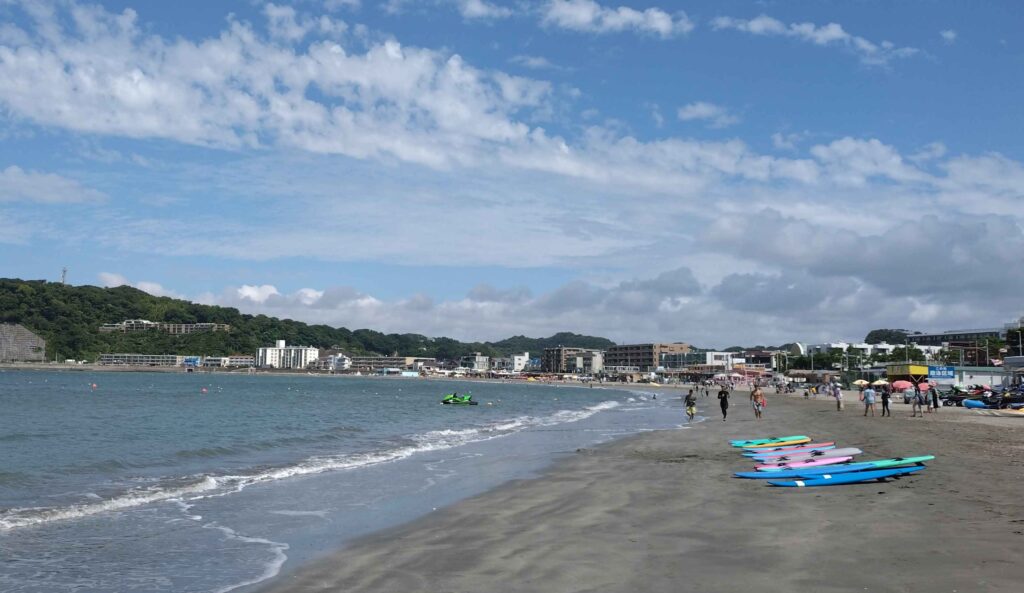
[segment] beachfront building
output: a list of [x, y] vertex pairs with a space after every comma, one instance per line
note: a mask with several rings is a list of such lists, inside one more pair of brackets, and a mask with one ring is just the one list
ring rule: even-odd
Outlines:
[[600, 373], [604, 370], [604, 353], [597, 350], [589, 350], [574, 356], [570, 357], [566, 359], [566, 368], [565, 372], [569, 373], [587, 375], [592, 375]]
[[101, 365], [128, 366], [165, 367], [172, 367], [183, 366], [188, 362], [197, 362], [201, 360], [200, 356], [188, 355], [160, 354], [161, 355], [129, 353], [108, 353], [100, 355], [98, 362]]
[[0, 327], [0, 362], [45, 362], [45, 351], [46, 343], [43, 338], [19, 324], [2, 323]]
[[228, 357], [218, 357], [206, 356], [202, 361], [202, 366], [205, 368], [223, 368], [228, 366]]
[[230, 325], [215, 323], [180, 323], [152, 322], [141, 318], [114, 323], [103, 324], [99, 329], [99, 333], [134, 333], [150, 331], [160, 331], [174, 335], [182, 335], [205, 332], [230, 331]]
[[663, 366], [662, 361], [671, 356], [690, 353], [691, 349], [690, 345], [685, 343], [649, 343], [645, 344], [618, 345], [610, 347], [604, 354], [604, 367], [620, 367], [637, 368], [642, 372], [654, 372], [658, 367]]
[[315, 370], [320, 370], [333, 372], [350, 370], [352, 366], [352, 359], [341, 353], [331, 353], [319, 357], [314, 366]]
[[246, 367], [254, 367], [256, 362], [255, 356], [239, 354], [233, 354], [227, 357], [227, 367], [234, 367], [242, 368]]
[[256, 366], [263, 368], [290, 369], [303, 369], [315, 363], [319, 357], [319, 349], [311, 346], [287, 346], [285, 340], [277, 340], [275, 346], [259, 348], [256, 358]]
[[437, 362], [435, 358], [422, 357], [374, 356], [350, 356], [351, 365], [348, 370], [363, 372], [375, 372], [382, 369], [396, 368], [403, 370], [412, 370], [419, 371], [426, 367], [437, 367]]
[[569, 358], [573, 358], [584, 353], [587, 350], [580, 348], [559, 346], [551, 348], [545, 348], [541, 358], [541, 371], [547, 373], [567, 373], [568, 363]]
[[528, 351], [521, 354], [514, 354], [508, 357], [495, 357], [490, 360], [490, 367], [492, 371], [507, 372], [522, 372], [527, 366], [530, 360]]
[[473, 355], [465, 356], [460, 359], [460, 368], [464, 368], [474, 372], [484, 373], [490, 370], [490, 358], [481, 354], [480, 352], [475, 352]]

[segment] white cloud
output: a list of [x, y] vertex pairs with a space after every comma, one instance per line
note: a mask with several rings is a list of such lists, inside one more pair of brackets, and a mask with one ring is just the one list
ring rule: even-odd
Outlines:
[[777, 149], [794, 151], [797, 150], [797, 144], [810, 135], [805, 130], [804, 132], [781, 134], [783, 133], [774, 133], [771, 137], [773, 146]]
[[514, 13], [510, 8], [503, 7], [481, 0], [459, 0], [457, 2], [460, 14], [465, 18], [470, 19], [477, 19], [475, 18], [488, 19], [505, 18], [510, 16]]
[[78, 182], [56, 174], [25, 170], [17, 166], [12, 165], [0, 171], [0, 202], [28, 202], [45, 204], [92, 203], [105, 201], [107, 197], [104, 193], [85, 187]]
[[786, 24], [772, 17], [761, 15], [753, 19], [747, 20], [724, 16], [716, 17], [711, 21], [712, 27], [715, 31], [729, 29], [764, 36], [785, 36], [822, 46], [838, 45], [846, 48], [859, 56], [861, 62], [867, 65], [886, 65], [893, 59], [909, 57], [920, 52], [916, 48], [906, 47], [898, 47], [888, 41], [874, 43], [862, 37], [853, 35], [844, 30], [837, 22], [819, 26], [808, 22]]
[[141, 281], [134, 283], [130, 282], [126, 277], [120, 274], [108, 272], [102, 272], [97, 275], [102, 287], [130, 286], [155, 296], [177, 298], [181, 299], [186, 297], [172, 290], [167, 289], [158, 283], [149, 281]]
[[956, 41], [957, 37], [957, 31], [950, 29], [946, 30], [940, 31], [940, 35], [946, 44], [952, 44]]
[[707, 120], [712, 127], [721, 128], [736, 124], [740, 121], [737, 116], [730, 114], [726, 108], [718, 105], [701, 101], [688, 104], [679, 108], [677, 114], [679, 119], [684, 121], [701, 120]]
[[265, 284], [260, 286], [252, 285], [243, 285], [237, 289], [237, 294], [238, 298], [261, 304], [265, 302], [271, 297], [280, 294], [274, 285]]
[[658, 8], [650, 8], [639, 10], [623, 6], [616, 8], [605, 7], [592, 0], [551, 0], [542, 9], [543, 13], [542, 24], [581, 32], [600, 33], [621, 32], [631, 30], [642, 33], [658, 35], [663, 38], [686, 34], [694, 29], [694, 23], [681, 11], [672, 15]]
[[541, 56], [517, 55], [510, 58], [509, 62], [534, 70], [543, 70], [547, 69], [554, 70], [561, 70], [562, 68], [550, 62], [547, 58]]

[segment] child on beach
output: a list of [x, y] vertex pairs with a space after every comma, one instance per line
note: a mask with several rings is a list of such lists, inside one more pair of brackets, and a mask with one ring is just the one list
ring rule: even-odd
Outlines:
[[688, 419], [688, 423], [694, 419], [696, 411], [696, 400], [693, 389], [690, 389], [689, 392], [685, 398], [685, 402], [686, 412]]
[[720, 401], [721, 410], [723, 415], [723, 421], [726, 421], [727, 416], [727, 412], [729, 405], [729, 390], [723, 385], [721, 389], [718, 393], [718, 398]]

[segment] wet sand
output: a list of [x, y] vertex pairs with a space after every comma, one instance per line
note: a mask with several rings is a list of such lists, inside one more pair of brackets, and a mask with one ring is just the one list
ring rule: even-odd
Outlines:
[[[1024, 417], [997, 417], [949, 407], [923, 418], [910, 418], [910, 406], [893, 404], [894, 418], [864, 418], [854, 394], [847, 394], [847, 410], [837, 413], [834, 401], [771, 394], [764, 420], [756, 423], [743, 390], [734, 394], [729, 421], [723, 422], [713, 398], [698, 398], [699, 413], [709, 419], [686, 430], [652, 432], [579, 452], [536, 479], [514, 482], [403, 526], [363, 538], [322, 559], [272, 580], [263, 590], [275, 593], [346, 592], [663, 592], [815, 592], [848, 591], [959, 592], [1024, 591]], [[864, 450], [863, 459], [930, 454], [937, 456], [921, 474], [890, 482], [808, 489], [772, 488], [759, 481], [733, 479], [731, 474], [753, 467], [728, 445], [728, 439], [799, 433]]]

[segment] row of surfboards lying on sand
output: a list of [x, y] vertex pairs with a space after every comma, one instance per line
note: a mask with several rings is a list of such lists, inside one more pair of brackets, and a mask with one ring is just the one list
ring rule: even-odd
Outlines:
[[834, 441], [811, 442], [810, 438], [804, 435], [730, 441], [730, 445], [741, 449], [743, 456], [756, 462], [754, 472], [737, 472], [735, 477], [751, 479], [767, 479], [769, 485], [784, 487], [810, 487], [882, 481], [923, 471], [926, 467], [924, 463], [935, 458], [931, 455], [912, 457], [899, 457], [859, 462], [853, 462], [854, 456], [863, 453], [859, 448], [838, 448]]

